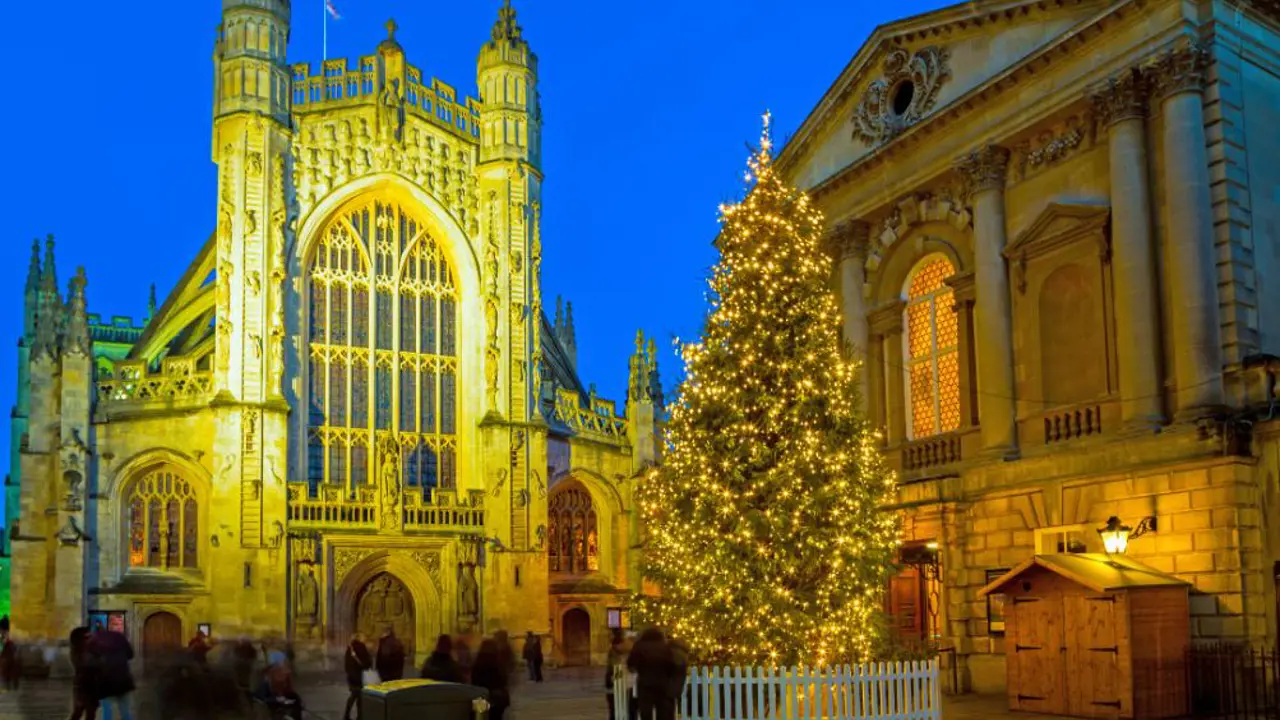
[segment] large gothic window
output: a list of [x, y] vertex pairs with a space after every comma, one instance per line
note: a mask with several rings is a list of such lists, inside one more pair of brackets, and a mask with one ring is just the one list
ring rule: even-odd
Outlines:
[[388, 447], [400, 449], [400, 472], [407, 487], [456, 488], [457, 328], [456, 286], [450, 264], [422, 221], [407, 209], [395, 203], [374, 199], [338, 214], [323, 231], [310, 259], [308, 297], [309, 380], [307, 392], [308, 478], [312, 485], [331, 484], [353, 488], [371, 483]]
[[906, 285], [905, 350], [906, 365], [904, 369], [908, 408], [909, 438], [921, 438], [956, 430], [960, 423], [959, 357], [958, 317], [954, 307], [953, 289], [943, 282], [955, 273], [954, 266], [944, 255], [935, 254], [922, 259], [911, 273]]
[[580, 574], [599, 570], [599, 543], [597, 518], [591, 496], [583, 487], [576, 483], [555, 491], [548, 504], [548, 551], [551, 571]]
[[128, 514], [129, 567], [197, 568], [199, 535], [198, 520], [198, 505], [194, 490], [189, 482], [170, 470], [164, 469], [154, 471], [136, 481], [130, 488], [125, 500]]

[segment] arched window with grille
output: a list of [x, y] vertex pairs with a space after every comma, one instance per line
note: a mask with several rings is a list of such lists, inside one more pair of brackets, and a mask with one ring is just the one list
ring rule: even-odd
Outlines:
[[909, 275], [905, 286], [904, 355], [907, 367], [903, 368], [907, 406], [908, 437], [916, 439], [953, 431], [959, 428], [961, 418], [959, 376], [959, 327], [952, 288], [944, 282], [955, 273], [954, 264], [943, 254], [932, 254], [920, 260]]
[[582, 574], [599, 570], [599, 541], [597, 517], [592, 499], [588, 491], [579, 484], [575, 482], [553, 492], [548, 504], [548, 548], [550, 571], [555, 572]]
[[168, 569], [197, 569], [199, 559], [199, 514], [197, 497], [191, 483], [171, 469], [157, 469], [141, 477], [130, 485], [124, 497], [128, 526], [128, 566], [133, 567], [146, 567]]
[[417, 212], [398, 203], [372, 198], [338, 213], [323, 230], [309, 258], [306, 317], [308, 329], [307, 443], [307, 477], [313, 488], [326, 483], [353, 489], [373, 483], [387, 447], [400, 447], [400, 471], [407, 488], [456, 488], [457, 428], [457, 292], [451, 264]]

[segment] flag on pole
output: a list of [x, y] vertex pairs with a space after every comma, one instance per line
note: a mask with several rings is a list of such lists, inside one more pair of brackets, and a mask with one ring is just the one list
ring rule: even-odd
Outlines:
[[325, 8], [330, 16], [334, 19], [337, 20], [341, 19], [341, 15], [339, 13], [331, 0], [325, 0]]

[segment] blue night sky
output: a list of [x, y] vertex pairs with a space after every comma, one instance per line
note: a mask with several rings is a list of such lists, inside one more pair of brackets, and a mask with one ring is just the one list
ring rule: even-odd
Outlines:
[[[705, 278], [715, 259], [716, 206], [741, 193], [747, 143], [758, 137], [760, 113], [772, 109], [779, 141], [792, 134], [876, 25], [950, 4], [944, 0], [803, 0], [652, 0], [626, 3], [579, 0], [515, 0], [520, 22], [539, 60], [544, 118], [543, 285], [548, 308], [558, 293], [574, 303], [581, 376], [605, 397], [623, 399], [636, 329], [656, 336], [663, 351], [661, 369], [669, 391], [678, 372], [672, 339], [697, 337], [703, 318]], [[157, 283], [162, 300], [214, 227], [216, 175], [210, 156], [213, 40], [222, 4], [216, 0], [104, 2], [8, 2], [0, 39], [11, 64], [2, 136], [10, 139], [5, 187], [5, 261], [0, 264], [0, 337], [15, 343], [21, 332], [21, 300], [31, 239], [54, 233], [62, 290], [78, 265], [87, 266], [89, 310], [105, 315], [144, 315], [149, 283]], [[409, 62], [474, 97], [476, 56], [496, 16], [500, 0], [334, 0], [344, 19], [329, 23], [329, 56], [351, 58], [372, 52], [394, 16]], [[290, 61], [320, 61], [322, 0], [294, 0]], [[0, 408], [12, 407], [16, 389], [16, 353], [0, 359]]]

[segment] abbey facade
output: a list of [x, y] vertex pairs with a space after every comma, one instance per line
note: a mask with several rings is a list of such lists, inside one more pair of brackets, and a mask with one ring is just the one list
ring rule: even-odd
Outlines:
[[467, 98], [408, 63], [394, 33], [355, 65], [328, 59], [319, 70], [285, 61], [290, 15], [289, 0], [225, 0], [217, 45], [212, 155], [219, 170], [213, 232], [179, 283], [143, 324], [88, 316], [83, 269], [60, 293], [53, 241], [33, 248], [20, 351], [20, 391], [12, 422], [15, 459], [8, 486], [13, 630], [20, 638], [60, 638], [92, 616], [125, 628], [146, 654], [181, 644], [206, 623], [216, 637], [287, 635], [302, 647], [340, 649], [353, 631], [375, 636], [392, 626], [421, 659], [441, 632], [535, 631], [565, 663], [603, 657], [608, 627], [625, 622], [625, 598], [639, 587], [633, 480], [655, 460], [662, 402], [653, 346], [638, 338], [625, 409], [598, 397], [578, 379], [571, 305], [548, 315], [540, 284], [542, 151], [537, 62], [508, 3], [478, 55], [479, 99]]
[[[1007, 663], [1058, 662], [1004, 641], [1004, 617], [1014, 610], [978, 592], [993, 578], [1036, 554], [1104, 550], [1097, 530], [1111, 517], [1152, 530], [1130, 541], [1127, 555], [1190, 584], [1193, 637], [1275, 648], [1280, 547], [1280, 426], [1275, 383], [1280, 353], [1280, 285], [1276, 284], [1280, 225], [1280, 5], [1260, 0], [1234, 2], [977, 0], [880, 27], [855, 56], [785, 148], [778, 163], [795, 183], [809, 191], [828, 217], [846, 339], [864, 359], [868, 410], [885, 432], [887, 452], [900, 472], [905, 568], [891, 586], [887, 602], [901, 636], [940, 648], [965, 689], [1003, 689]], [[1035, 711], [1035, 697], [1014, 706]], [[1090, 662], [1117, 662], [1102, 652]]]

